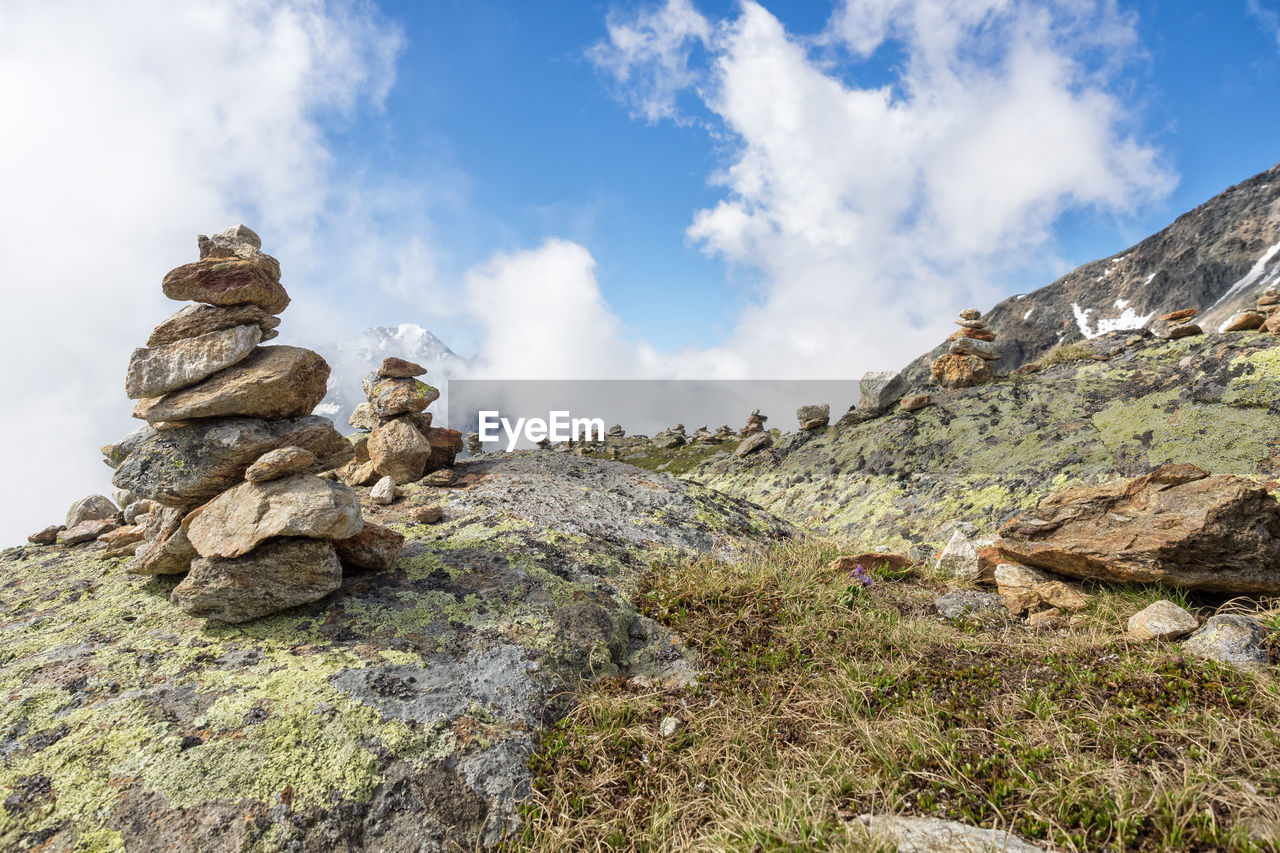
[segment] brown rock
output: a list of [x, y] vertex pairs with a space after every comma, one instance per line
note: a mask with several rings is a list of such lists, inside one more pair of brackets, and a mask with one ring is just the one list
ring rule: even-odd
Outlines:
[[959, 315], [961, 319], [971, 321], [978, 320], [981, 316], [981, 312], [975, 308], [968, 308], [961, 311]]
[[1255, 311], [1242, 311], [1231, 316], [1221, 329], [1222, 332], [1248, 331], [1262, 328], [1266, 321], [1266, 316]]
[[437, 504], [431, 504], [424, 506], [418, 507], [410, 511], [409, 518], [412, 523], [421, 524], [434, 524], [442, 520], [443, 514], [442, 508]]
[[187, 300], [221, 306], [252, 304], [273, 315], [281, 313], [291, 301], [280, 281], [279, 265], [274, 259], [262, 254], [255, 258], [225, 257], [208, 257], [172, 270], [164, 278], [162, 288], [165, 295], [174, 300]]
[[409, 412], [419, 412], [425, 409], [439, 397], [439, 390], [419, 380], [411, 378], [388, 378], [373, 372], [364, 378], [363, 386], [369, 402], [375, 414], [381, 418], [389, 418]]
[[367, 402], [363, 402], [356, 406], [348, 420], [349, 425], [357, 429], [370, 430], [376, 429], [382, 422], [374, 412], [371, 404]]
[[761, 431], [751, 435], [741, 442], [734, 451], [734, 456], [739, 457], [743, 457], [772, 445], [772, 437], [770, 433]]
[[869, 574], [874, 570], [886, 566], [891, 571], [899, 571], [912, 567], [916, 563], [909, 557], [902, 554], [890, 552], [866, 552], [854, 555], [839, 557], [828, 565], [829, 570], [845, 573], [852, 572], [859, 564]]
[[57, 541], [68, 546], [80, 544], [94, 540], [120, 526], [120, 522], [114, 518], [103, 519], [89, 519], [67, 528], [57, 534]]
[[316, 461], [315, 455], [311, 451], [295, 446], [291, 446], [270, 451], [262, 456], [246, 470], [245, 479], [250, 482], [266, 482], [288, 476], [313, 471]]
[[1029, 362], [1013, 370], [1010, 375], [1015, 376], [1023, 376], [1033, 374], [1041, 371], [1044, 367], [1038, 362]]
[[969, 328], [962, 327], [951, 334], [947, 340], [954, 341], [964, 338], [974, 339], [986, 342], [994, 342], [996, 338], [995, 334], [989, 330]]
[[423, 477], [420, 482], [424, 485], [434, 487], [451, 487], [457, 480], [457, 475], [455, 471], [448, 468], [444, 468], [430, 473]]
[[249, 357], [261, 339], [261, 330], [256, 326], [239, 326], [152, 348], [140, 348], [133, 351], [128, 367], [125, 385], [127, 396], [131, 399], [146, 399], [160, 396], [196, 383]]
[[977, 549], [978, 569], [978, 581], [984, 583], [994, 583], [995, 568], [1006, 560], [997, 547], [990, 546]]
[[381, 525], [366, 522], [360, 533], [353, 537], [333, 542], [339, 559], [345, 564], [357, 568], [378, 571], [386, 570], [393, 567], [405, 541], [405, 536]]
[[425, 375], [428, 371], [422, 366], [398, 357], [387, 357], [382, 362], [378, 372], [383, 376], [391, 378], [410, 378]]
[[1058, 609], [1049, 609], [1030, 614], [1027, 618], [1027, 625], [1036, 630], [1059, 630], [1067, 627], [1069, 623], [1066, 617]]
[[445, 428], [431, 427], [422, 432], [431, 447], [431, 454], [424, 469], [424, 473], [450, 467], [454, 464], [457, 455], [463, 451], [463, 437], [460, 431]]
[[1264, 327], [1269, 333], [1280, 335], [1280, 310], [1269, 315]]
[[360, 532], [363, 521], [357, 496], [348, 486], [304, 474], [262, 483], [246, 482], [221, 494], [193, 513], [187, 524], [187, 536], [200, 556], [206, 558], [233, 558], [245, 555], [267, 539], [277, 537], [305, 537], [335, 540], [348, 538]]
[[900, 401], [900, 408], [904, 411], [909, 412], [918, 410], [930, 404], [932, 398], [927, 394], [919, 394], [905, 397]]
[[1035, 508], [1006, 523], [996, 547], [1009, 559], [1071, 577], [1123, 582], [1148, 582], [1230, 594], [1280, 593], [1280, 504], [1263, 487], [1236, 476], [1212, 476], [1192, 465], [1166, 465], [1141, 478], [1088, 487], [1068, 488], [1047, 497]]
[[66, 529], [66, 525], [54, 525], [32, 534], [28, 538], [28, 542], [37, 545], [51, 545], [55, 543], [60, 532]]
[[185, 306], [154, 329], [147, 342], [147, 347], [156, 347], [230, 328], [255, 325], [261, 330], [261, 342], [277, 336], [276, 328], [280, 322], [279, 318], [271, 315], [254, 305], [243, 305], [220, 307], [202, 304]]
[[1081, 593], [1054, 576], [1033, 567], [1009, 563], [1002, 563], [996, 567], [994, 575], [998, 591], [1007, 609], [1014, 615], [1046, 608], [1061, 608], [1074, 612], [1085, 608], [1089, 600]]
[[1195, 323], [1186, 323], [1184, 324], [1175, 326], [1169, 329], [1166, 336], [1170, 340], [1174, 340], [1190, 336], [1203, 334], [1203, 330], [1201, 326]]
[[397, 417], [380, 426], [371, 433], [368, 443], [368, 453], [373, 468], [380, 476], [389, 476], [397, 485], [412, 482], [422, 477], [433, 451], [430, 441], [411, 422]]
[[1190, 319], [1198, 313], [1198, 309], [1194, 308], [1187, 308], [1168, 313], [1161, 316], [1159, 320], [1169, 323], [1175, 323]]
[[426, 411], [421, 412], [411, 412], [398, 416], [412, 424], [425, 436], [428, 430], [432, 428], [433, 418], [433, 413]]
[[342, 571], [334, 546], [324, 540], [283, 538], [266, 542], [249, 554], [233, 559], [195, 559], [188, 575], [171, 593], [171, 601], [184, 612], [192, 616], [239, 623], [318, 600], [341, 587]]
[[976, 386], [992, 378], [991, 369], [987, 360], [973, 355], [948, 353], [935, 360], [931, 366], [931, 372], [935, 380], [945, 388], [952, 389]]
[[104, 534], [98, 539], [106, 545], [107, 550], [102, 556], [106, 558], [122, 556], [133, 556], [145, 539], [145, 532], [142, 526], [134, 525], [123, 526]]
[[188, 571], [192, 561], [198, 557], [188, 538], [183, 523], [185, 514], [179, 509], [163, 508], [151, 513], [144, 528], [145, 542], [136, 550], [134, 558], [126, 567], [130, 573], [146, 576], [165, 574], [178, 574]]
[[256, 349], [248, 358], [207, 378], [202, 382], [156, 399], [140, 401], [133, 414], [150, 422], [172, 422], [215, 417], [258, 417], [275, 420], [309, 415], [326, 393], [329, 366], [319, 354], [307, 349], [289, 346], [271, 346]]

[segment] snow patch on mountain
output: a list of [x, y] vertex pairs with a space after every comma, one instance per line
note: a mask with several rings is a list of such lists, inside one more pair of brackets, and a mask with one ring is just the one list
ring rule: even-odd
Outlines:
[[1094, 309], [1082, 309], [1075, 301], [1071, 305], [1080, 333], [1088, 340], [1114, 331], [1139, 329], [1145, 327], [1155, 315], [1155, 311], [1144, 316], [1138, 314], [1134, 309], [1127, 307], [1127, 300], [1120, 299], [1115, 302], [1116, 309], [1123, 309], [1119, 317], [1109, 318], [1099, 318], [1094, 328], [1090, 327], [1089, 315], [1093, 313]]

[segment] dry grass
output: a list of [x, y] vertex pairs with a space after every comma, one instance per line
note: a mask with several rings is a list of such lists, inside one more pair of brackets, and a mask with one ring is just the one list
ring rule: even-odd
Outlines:
[[1078, 343], [1061, 344], [1052, 348], [1043, 356], [1036, 361], [1043, 367], [1049, 367], [1054, 365], [1089, 360], [1094, 357], [1094, 351], [1087, 345], [1077, 342]]
[[[734, 567], [706, 561], [659, 570], [643, 599], [646, 611], [695, 642], [710, 673], [697, 688], [680, 690], [605, 681], [585, 690], [576, 709], [549, 733], [532, 765], [538, 775], [524, 834], [512, 848], [544, 850], [784, 850], [875, 849], [849, 827], [864, 812], [925, 814], [1002, 828], [1070, 850], [1256, 850], [1246, 836], [1253, 823], [1280, 820], [1280, 697], [1270, 677], [1245, 675], [1179, 656], [1177, 646], [1129, 645], [1119, 634], [1128, 615], [1160, 596], [1152, 590], [1099, 590], [1091, 607], [1070, 630], [1037, 634], [1014, 622], [992, 628], [944, 623], [933, 616], [932, 600], [945, 587], [927, 576], [879, 580], [863, 594], [825, 567], [837, 550], [821, 543], [786, 546]], [[684, 726], [671, 738], [659, 736], [662, 719], [679, 716]]]

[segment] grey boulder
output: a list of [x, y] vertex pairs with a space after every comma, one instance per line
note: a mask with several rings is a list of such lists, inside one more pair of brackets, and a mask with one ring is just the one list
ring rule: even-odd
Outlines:
[[195, 559], [186, 578], [173, 589], [170, 598], [177, 607], [189, 615], [235, 623], [247, 621], [320, 599], [341, 587], [342, 569], [333, 545], [328, 541], [306, 538], [286, 538], [269, 541], [245, 556], [231, 559]]
[[186, 524], [188, 537], [199, 555], [206, 558], [232, 558], [245, 555], [270, 537], [303, 537], [335, 540], [349, 538], [359, 533], [364, 524], [357, 496], [349, 486], [306, 474], [261, 483], [246, 482], [226, 491], [192, 513]]
[[261, 340], [262, 331], [257, 325], [250, 325], [217, 331], [155, 347], [136, 349], [131, 357], [127, 372], [125, 386], [127, 395], [131, 400], [157, 397], [193, 384], [248, 357]]

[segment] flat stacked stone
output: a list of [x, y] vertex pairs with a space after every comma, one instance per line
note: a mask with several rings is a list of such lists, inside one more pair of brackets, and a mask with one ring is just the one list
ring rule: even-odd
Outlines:
[[688, 443], [688, 437], [685, 428], [683, 424], [676, 424], [676, 425], [660, 432], [655, 435], [651, 442], [654, 447], [660, 449], [669, 449], [679, 447]]
[[709, 429], [705, 424], [696, 429], [691, 439], [693, 443], [712, 443], [716, 441], [715, 435]]
[[330, 370], [324, 359], [307, 348], [258, 345], [277, 334], [278, 316], [291, 301], [280, 282], [279, 262], [262, 252], [260, 238], [243, 224], [212, 237], [198, 237], [200, 260], [173, 270], [164, 278], [163, 290], [170, 298], [195, 301], [162, 323], [130, 358], [125, 391], [136, 403], [134, 414], [148, 425], [104, 450], [116, 487], [147, 503], [146, 512], [134, 515], [135, 533], [116, 533], [112, 544], [136, 550], [129, 571], [143, 575], [187, 573], [171, 594], [171, 600], [188, 614], [239, 623], [319, 599], [339, 588], [342, 578], [341, 543], [379, 535], [364, 522], [357, 496], [349, 486], [316, 476], [351, 461], [356, 450], [326, 419], [310, 414], [324, 396]]
[[1259, 298], [1256, 303], [1256, 313], [1262, 317], [1263, 321], [1259, 328], [1265, 328], [1275, 334], [1280, 334], [1280, 290], [1274, 287], [1268, 287]]
[[[384, 477], [390, 477], [394, 484], [399, 485], [419, 480], [426, 474], [451, 466], [464, 445], [461, 432], [432, 426], [433, 415], [425, 410], [439, 397], [439, 390], [417, 378], [428, 372], [423, 366], [397, 357], [387, 357], [377, 370], [367, 375], [362, 382], [368, 401], [357, 406], [348, 423], [360, 431], [350, 438], [356, 458], [338, 472], [339, 479], [353, 486], [371, 485]], [[477, 434], [472, 453], [482, 450]]]
[[801, 430], [810, 431], [828, 426], [830, 418], [830, 404], [814, 404], [802, 406], [797, 410], [797, 419]]
[[960, 328], [949, 337], [948, 353], [935, 360], [931, 367], [931, 372], [936, 381], [945, 388], [956, 388], [971, 387], [990, 380], [994, 375], [993, 364], [1003, 356], [1003, 352], [996, 346], [994, 333], [989, 330], [981, 317], [981, 312], [974, 308], [962, 310], [956, 323]]
[[1197, 308], [1186, 308], [1165, 314], [1158, 318], [1162, 322], [1168, 325], [1164, 337], [1169, 340], [1175, 340], [1186, 337], [1203, 334], [1203, 328], [1193, 320], [1198, 312]]

